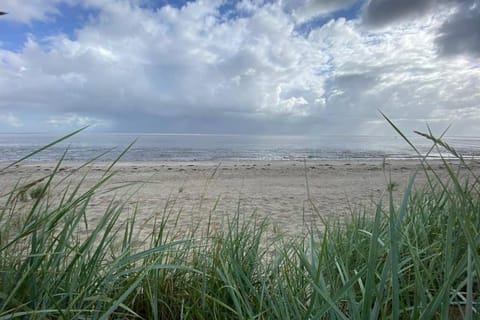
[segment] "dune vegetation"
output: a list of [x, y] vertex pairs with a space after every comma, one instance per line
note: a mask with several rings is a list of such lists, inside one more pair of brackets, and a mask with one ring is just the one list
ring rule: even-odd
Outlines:
[[32, 188], [19, 183], [13, 190], [1, 190], [0, 207], [0, 319], [314, 319], [478, 319], [480, 315], [480, 189], [478, 177], [469, 168], [468, 162], [450, 146], [428, 133], [424, 136], [432, 141], [433, 148], [456, 158], [454, 163], [444, 160], [446, 176], [430, 169], [427, 156], [419, 160], [419, 172], [428, 176], [428, 183], [422, 187], [414, 187], [414, 175], [399, 202], [393, 200], [393, 192], [387, 188], [375, 212], [356, 210], [348, 221], [326, 221], [320, 226], [311, 225], [306, 236], [295, 238], [278, 233], [273, 234], [268, 220], [244, 219], [251, 213], [237, 212], [225, 228], [194, 229], [182, 234], [166, 227], [166, 220], [172, 217], [171, 211], [156, 220], [150, 235], [141, 246], [135, 242], [135, 211], [125, 223], [118, 223], [125, 207], [123, 201], [114, 201], [96, 225], [88, 225], [86, 217], [91, 199], [109, 183], [109, 178], [115, 174], [115, 160], [96, 184], [86, 189], [64, 180], [62, 193], [51, 185], [62, 164], [61, 159], [54, 171]]

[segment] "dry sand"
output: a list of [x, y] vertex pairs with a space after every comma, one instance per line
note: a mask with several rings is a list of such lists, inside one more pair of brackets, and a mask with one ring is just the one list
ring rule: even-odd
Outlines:
[[[116, 202], [127, 201], [124, 219], [133, 212], [133, 208], [138, 204], [137, 223], [143, 233], [152, 229], [153, 218], [170, 211], [175, 216], [180, 212], [179, 225], [187, 227], [207, 223], [209, 214], [216, 224], [222, 224], [239, 209], [240, 213], [248, 216], [254, 213], [260, 217], [268, 217], [270, 222], [281, 230], [291, 234], [300, 234], [306, 226], [320, 221], [319, 215], [330, 218], [339, 218], [348, 217], [351, 211], [362, 207], [371, 208], [377, 203], [390, 180], [396, 185], [398, 199], [419, 162], [402, 160], [388, 161], [384, 167], [382, 161], [355, 161], [266, 161], [190, 162], [142, 162], [120, 163], [115, 166], [116, 173], [107, 184], [92, 200], [88, 216], [91, 223], [98, 221], [116, 193]], [[0, 174], [3, 195], [20, 180], [24, 184], [49, 174], [54, 167], [53, 163], [20, 164]], [[83, 190], [98, 181], [108, 164], [98, 163], [72, 175], [69, 179], [78, 182], [89, 171], [83, 186]], [[71, 163], [62, 165], [62, 170], [57, 175], [57, 180], [69, 176], [78, 165]], [[425, 179], [421, 174], [416, 181], [416, 185], [423, 185]], [[443, 166], [440, 162], [434, 162], [433, 168], [441, 170]], [[124, 188], [106, 192], [116, 186], [124, 186]], [[477, 164], [475, 170], [480, 168]]]

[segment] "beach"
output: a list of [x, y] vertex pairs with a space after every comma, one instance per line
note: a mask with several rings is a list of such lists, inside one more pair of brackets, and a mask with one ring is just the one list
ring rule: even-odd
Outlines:
[[[112, 176], [106, 184], [99, 189], [91, 200], [87, 213], [88, 222], [93, 225], [100, 220], [107, 207], [112, 204], [126, 204], [120, 221], [126, 221], [135, 211], [139, 235], [148, 234], [152, 229], [155, 219], [170, 214], [169, 227], [175, 225], [176, 230], [206, 225], [209, 221], [212, 226], [221, 227], [238, 212], [243, 216], [254, 216], [267, 219], [279, 231], [294, 235], [298, 234], [314, 224], [321, 224], [322, 219], [344, 219], [364, 208], [371, 213], [390, 185], [394, 190], [394, 201], [399, 202], [410, 178], [419, 165], [418, 160], [397, 160], [384, 162], [379, 160], [359, 160], [347, 161], [333, 160], [329, 161], [238, 161], [215, 162], [203, 161], [179, 162], [170, 161], [160, 162], [120, 162], [115, 165]], [[71, 189], [83, 179], [81, 190], [86, 190], [100, 180], [109, 164], [105, 163], [91, 164], [77, 171], [80, 164], [66, 163], [61, 165], [52, 185], [63, 191], [69, 181]], [[3, 195], [20, 182], [19, 187], [49, 175], [55, 169], [55, 163], [26, 163], [9, 168], [0, 175]], [[425, 176], [421, 173], [416, 176], [415, 184], [417, 188], [425, 184]], [[443, 163], [434, 160], [431, 167], [442, 174]], [[480, 165], [472, 163], [472, 168], [478, 172]]]
[[[447, 319], [463, 319], [468, 307], [464, 302], [464, 296], [472, 296], [472, 306], [478, 305], [477, 286], [478, 256], [474, 256], [480, 229], [478, 181], [479, 162], [469, 163], [467, 167], [454, 162], [447, 167], [437, 160], [415, 177], [414, 196], [403, 202], [401, 197], [419, 165], [419, 161], [324, 161], [128, 162], [119, 162], [110, 171], [108, 162], [86, 165], [67, 163], [55, 167], [53, 163], [33, 163], [19, 165], [0, 171], [2, 185], [0, 201], [0, 248], [5, 295], [37, 298], [36, 290], [40, 290], [42, 297], [68, 296], [73, 292], [85, 306], [77, 310], [69, 306], [61, 310], [70, 312], [68, 318], [98, 318], [92, 297], [112, 297], [132, 310], [132, 318], [184, 318], [185, 305], [194, 314], [211, 314], [210, 318], [232, 318], [250, 319], [249, 313], [280, 319], [309, 318], [329, 319], [335, 310], [346, 318], [355, 318], [346, 306], [371, 306], [374, 298], [385, 311], [379, 318], [389, 318], [392, 298], [384, 293], [398, 290], [401, 312], [416, 308], [405, 317], [415, 319], [425, 310], [410, 299], [419, 295], [428, 305], [449, 298], [446, 311], [439, 306], [430, 313], [442, 311]], [[313, 291], [325, 316], [303, 316]], [[125, 319], [125, 310], [102, 305], [97, 309]], [[430, 184], [443, 184], [445, 189], [424, 187], [428, 176]], [[42, 187], [50, 177], [52, 186], [45, 194]], [[241, 310], [236, 308], [231, 298], [241, 300]], [[83, 317], [86, 309], [93, 317]], [[460, 297], [449, 295], [455, 289]], [[150, 310], [153, 301], [159, 308]], [[10, 315], [14, 309], [7, 309], [4, 314]], [[374, 210], [379, 202], [383, 210]], [[52, 318], [58, 316], [52, 306]], [[464, 174], [470, 169], [469, 181]], [[16, 185], [15, 193], [7, 192]], [[399, 203], [408, 204], [399, 210]]]

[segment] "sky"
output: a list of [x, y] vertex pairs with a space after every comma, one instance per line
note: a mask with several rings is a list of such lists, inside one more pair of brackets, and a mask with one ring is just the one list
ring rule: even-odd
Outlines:
[[424, 130], [428, 124], [435, 133], [448, 128], [451, 135], [480, 136], [480, 0], [194, 0], [1, 0], [0, 11], [8, 13], [0, 16], [0, 132], [46, 132], [69, 131], [88, 125], [91, 130], [115, 132], [266, 134], [298, 134], [385, 135], [393, 132], [380, 113], [384, 113], [404, 131]]

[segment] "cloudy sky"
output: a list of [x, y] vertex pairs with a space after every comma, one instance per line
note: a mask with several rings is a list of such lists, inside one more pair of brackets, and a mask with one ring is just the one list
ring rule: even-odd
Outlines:
[[310, 134], [384, 134], [391, 131], [377, 110], [383, 111], [405, 130], [424, 129], [426, 123], [438, 131], [452, 124], [450, 133], [457, 135], [480, 135], [480, 0], [247, 0], [241, 1], [219, 0], [176, 1], [154, 0], [1, 0], [0, 10], [9, 13], [0, 17], [0, 132], [67, 131], [89, 124], [93, 130], [123, 132]]

